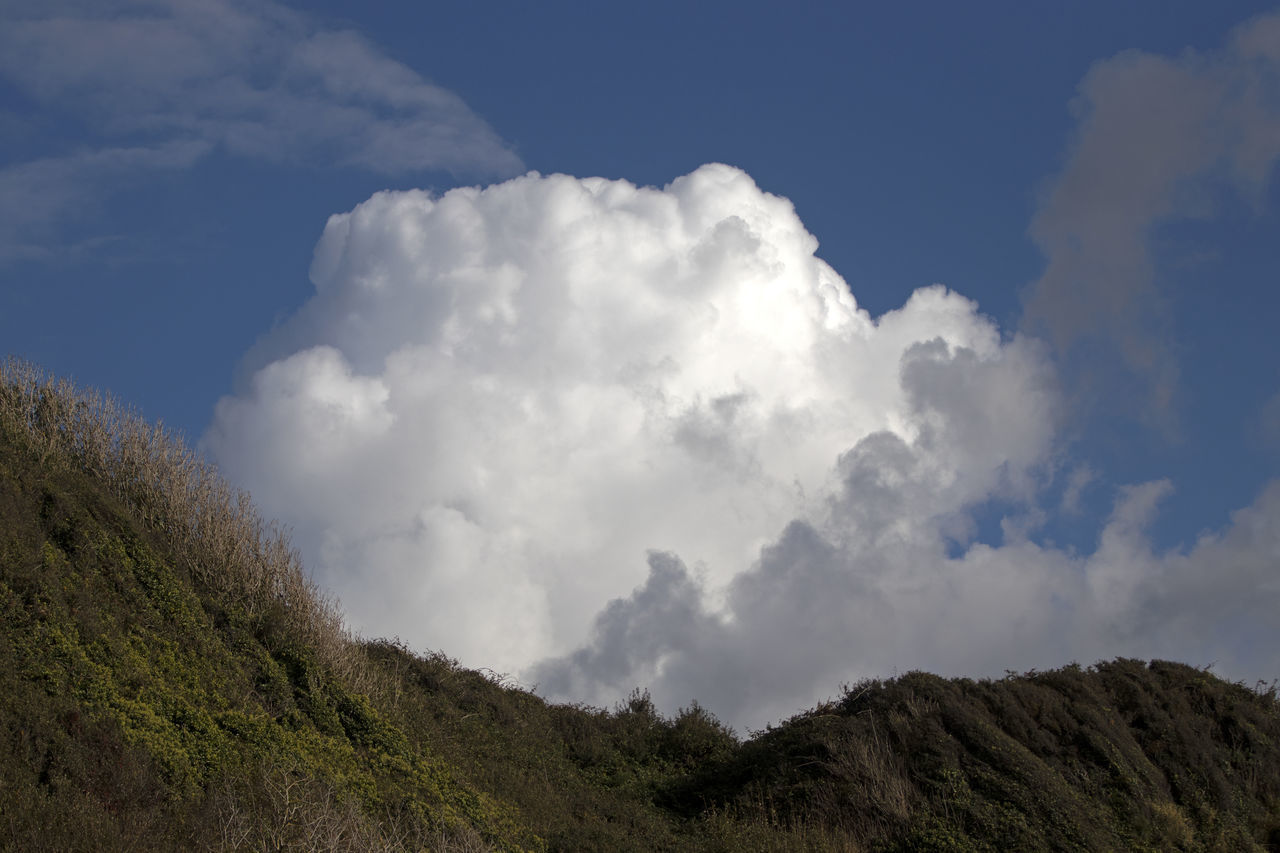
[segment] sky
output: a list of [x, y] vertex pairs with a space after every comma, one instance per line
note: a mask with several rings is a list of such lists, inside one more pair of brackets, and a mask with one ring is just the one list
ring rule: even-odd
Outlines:
[[1125, 656], [1178, 659], [1247, 682], [1280, 678], [1280, 562], [1280, 238], [1280, 8], [1251, 2], [809, 4], [675, 3], [291, 4], [221, 0], [0, 2], [0, 350], [111, 394], [180, 433], [290, 529], [305, 565], [362, 636], [391, 637], [505, 674], [551, 699], [610, 706], [641, 686], [669, 713], [695, 700], [745, 734], [791, 715], [857, 681], [919, 669], [969, 678]]

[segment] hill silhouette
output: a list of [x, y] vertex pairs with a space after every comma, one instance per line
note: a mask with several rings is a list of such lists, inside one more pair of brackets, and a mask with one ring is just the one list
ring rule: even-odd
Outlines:
[[669, 718], [641, 690], [613, 710], [552, 704], [496, 675], [467, 669], [440, 654], [419, 654], [394, 641], [356, 638], [344, 629], [340, 612], [310, 582], [287, 538], [176, 438], [99, 394], [47, 377], [30, 365], [8, 360], [0, 370], [0, 842], [5, 850], [880, 850], [1280, 850], [1280, 707], [1274, 685], [1244, 686], [1178, 663], [1120, 660], [976, 682], [917, 673], [845, 687], [841, 696], [743, 740], [696, 704]]

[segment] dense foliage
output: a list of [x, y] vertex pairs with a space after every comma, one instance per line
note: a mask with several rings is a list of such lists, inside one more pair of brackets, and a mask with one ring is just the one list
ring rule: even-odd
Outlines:
[[852, 850], [1280, 850], [1280, 706], [1273, 687], [1238, 685], [1181, 664], [1124, 660], [990, 681], [946, 680], [922, 673], [847, 687], [843, 696], [742, 741], [697, 704], [668, 719], [640, 691], [613, 710], [549, 704], [501, 678], [463, 668], [442, 655], [419, 655], [393, 641], [363, 641], [344, 632], [338, 612], [309, 582], [287, 540], [177, 439], [101, 398], [9, 361], [0, 381], [0, 843], [11, 850]]

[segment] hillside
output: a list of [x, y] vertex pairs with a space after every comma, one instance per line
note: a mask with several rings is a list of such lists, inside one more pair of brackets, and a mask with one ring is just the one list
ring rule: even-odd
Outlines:
[[309, 582], [286, 538], [176, 439], [106, 400], [11, 360], [0, 379], [0, 846], [7, 850], [1035, 850], [1280, 850], [1280, 707], [1274, 687], [1246, 687], [1181, 664], [1123, 660], [986, 681], [948, 680], [922, 673], [852, 685], [834, 700], [742, 741], [696, 705], [668, 719], [640, 692], [615, 710], [549, 704], [525, 690], [437, 655], [420, 655], [395, 642], [351, 637], [338, 612]]

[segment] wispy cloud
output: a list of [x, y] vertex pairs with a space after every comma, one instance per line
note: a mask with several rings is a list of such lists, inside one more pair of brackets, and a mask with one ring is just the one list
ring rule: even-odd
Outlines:
[[1074, 515], [1081, 512], [1081, 499], [1088, 487], [1096, 482], [1099, 476], [1099, 472], [1085, 462], [1073, 467], [1067, 475], [1065, 488], [1060, 503], [1061, 511], [1069, 515]]
[[1152, 255], [1150, 238], [1155, 227], [1174, 220], [1209, 215], [1223, 188], [1233, 188], [1250, 201], [1261, 198], [1280, 152], [1280, 15], [1269, 15], [1239, 27], [1224, 50], [1207, 55], [1188, 51], [1174, 59], [1131, 50], [1095, 64], [1082, 82], [1072, 108], [1080, 122], [1063, 172], [1049, 185], [1029, 230], [1049, 261], [1043, 276], [1027, 291], [1024, 328], [1046, 335], [1064, 356], [1089, 352], [1084, 377], [1095, 382], [1119, 364], [1142, 386], [1138, 407], [1158, 421], [1167, 419], [1178, 382], [1171, 314], [1157, 276], [1159, 259]]
[[208, 151], [209, 145], [199, 140], [175, 140], [151, 147], [111, 148], [87, 151], [62, 157], [34, 160], [0, 170], [0, 260], [45, 257], [52, 250], [44, 239], [52, 224], [86, 216], [95, 212], [100, 195], [134, 178], [138, 172], [187, 168]]
[[[66, 138], [50, 139], [51, 150], [71, 148], [76, 153], [8, 167], [30, 189], [42, 184], [53, 201], [37, 203], [46, 224], [67, 207], [55, 199], [110, 183], [91, 175], [97, 162], [106, 174], [119, 174], [124, 167], [119, 152], [131, 151], [134, 173], [174, 164], [164, 153], [183, 146], [188, 151], [222, 149], [236, 155], [293, 164], [354, 166], [387, 175], [436, 169], [474, 176], [506, 176], [522, 170], [520, 159], [458, 96], [428, 81], [354, 32], [323, 29], [308, 17], [275, 3], [228, 0], [154, 0], [134, 2], [8, 4], [0, 31], [0, 73], [39, 108], [75, 129]], [[21, 221], [24, 209], [6, 197], [2, 217]], [[59, 172], [81, 180], [58, 185]], [[42, 218], [35, 216], [27, 222], [33, 231]]]

